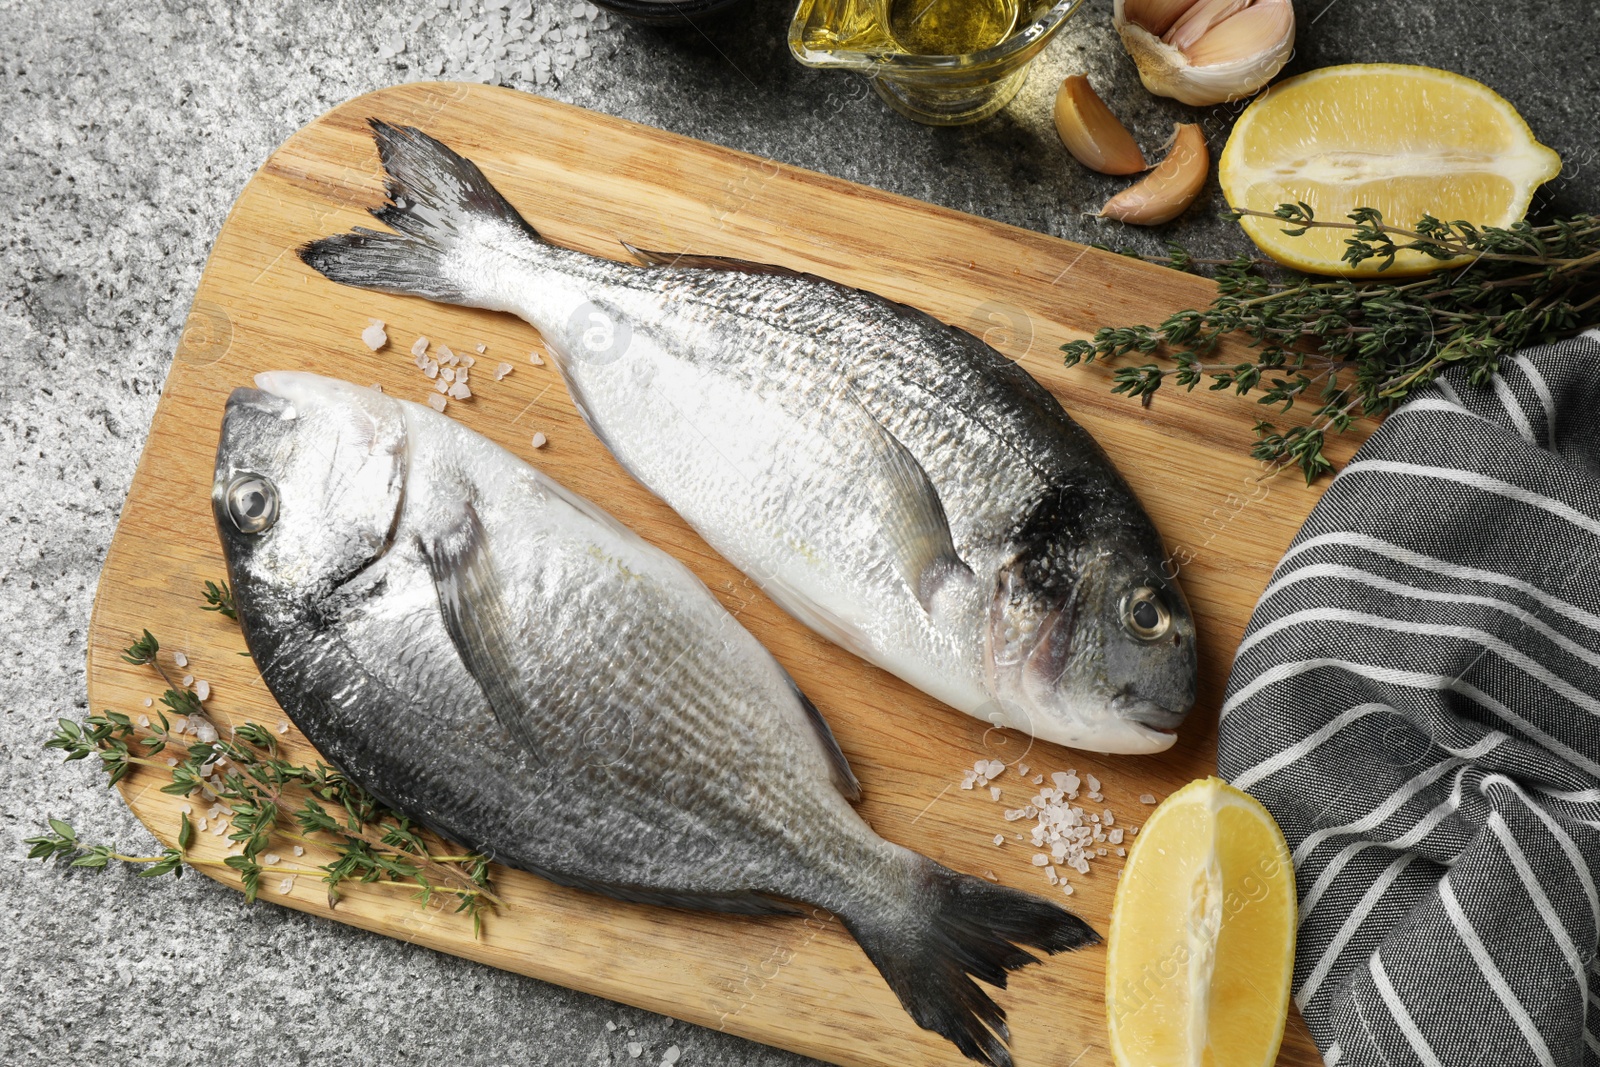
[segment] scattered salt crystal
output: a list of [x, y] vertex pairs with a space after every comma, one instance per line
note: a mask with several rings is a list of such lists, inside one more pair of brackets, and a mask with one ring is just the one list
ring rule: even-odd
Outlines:
[[286, 720], [280, 720], [276, 731], [281, 735], [287, 733], [290, 727], [290, 723]]
[[1139, 827], [1129, 827], [1126, 833], [1130, 836], [1136, 836], [1139, 832]]
[[1099, 792], [1101, 787], [1100, 781], [1092, 774], [1085, 775], [1085, 780], [1091, 792]]
[[383, 386], [379, 383], [371, 383], [370, 388], [374, 391], [379, 393], [383, 393]]
[[1114, 812], [1110, 809], [1105, 809], [1100, 820], [1103, 825], [1109, 827], [1114, 825]]
[[1107, 839], [1110, 844], [1115, 845], [1121, 844], [1124, 838], [1124, 832], [1120, 827], [1109, 831], [1107, 835]]
[[486, 344], [480, 343], [476, 345], [476, 353], [482, 354], [486, 352]]
[[298, 844], [293, 847], [294, 854], [297, 856], [304, 856], [304, 848]]
[[182, 668], [186, 667], [188, 662], [186, 655], [182, 651], [174, 653], [174, 662], [177, 667]]
[[973, 768], [974, 773], [978, 775], [982, 775], [986, 773], [988, 765], [988, 760], [979, 760], [974, 763]]
[[[456, 382], [466, 382], [469, 375], [469, 368], [464, 365], [456, 369]], [[469, 359], [472, 357], [465, 357]]]
[[1043, 867], [1050, 863], [1050, 857], [1043, 853], [1035, 853], [1031, 861], [1033, 865]]
[[1003, 762], [996, 760], [990, 760], [987, 764], [985, 771], [986, 776], [991, 779], [997, 778], [1003, 774], [1005, 768]]
[[509, 362], [500, 362], [496, 368], [495, 375], [495, 380], [501, 380], [512, 372], [514, 368]]
[[538, 352], [534, 351], [529, 353], [529, 360], [531, 364], [543, 366], [544, 364], [544, 360]]
[[1004, 841], [1004, 834], [996, 834], [993, 839], [993, 842], [996, 847], [1003, 845]]
[[1117, 856], [1121, 857], [1125, 857], [1127, 853], [1125, 848], [1120, 847], [1115, 850]]
[[1018, 763], [1017, 770], [1018, 774], [1025, 777], [1028, 775], [1029, 769], [1028, 765]]
[[222, 836], [229, 826], [226, 820], [219, 820], [213, 828], [212, 832], [214, 836]]
[[143, 706], [148, 707], [153, 706], [153, 702], [152, 698], [145, 698], [143, 702]]
[[435, 381], [435, 389], [438, 394], [445, 394], [451, 386], [447, 379], [442, 376]]
[[1155, 796], [1149, 793], [1142, 793], [1138, 798], [1141, 803], [1148, 805], [1153, 805], [1157, 802]]
[[642, 1055], [643, 1047], [639, 1042], [629, 1042], [626, 1047], [629, 1057], [637, 1059]]
[[975, 779], [973, 778], [967, 777], [962, 780], [960, 787], [964, 790], [973, 790], [975, 783]]
[[369, 319], [370, 324], [361, 334], [362, 341], [373, 351], [377, 351], [381, 349], [387, 344], [388, 340], [383, 321], [378, 319]]
[[178, 763], [178, 759], [169, 756], [166, 760], [167, 765], [170, 767], [175, 767]]
[[423, 369], [426, 378], [432, 380], [437, 378], [440, 371], [440, 367], [436, 361], [428, 359]]
[[202, 702], [208, 699], [210, 693], [210, 689], [208, 681], [201, 679], [195, 683], [195, 695], [197, 699]]
[[211, 723], [201, 720], [195, 729], [195, 734], [198, 740], [204, 743], [212, 743], [218, 740], [218, 734], [214, 726]]
[[1055, 867], [1052, 865], [1047, 865], [1045, 868], [1046, 877], [1050, 884], [1054, 885], [1059, 883], [1059, 877]]
[[148, 716], [140, 715], [137, 722], [140, 727], [147, 727], [151, 724]]
[[425, 336], [419, 336], [414, 342], [411, 347], [411, 351], [414, 356], [422, 357], [425, 354], [429, 344], [429, 339]]
[[279, 884], [278, 893], [286, 895], [292, 891], [294, 883], [294, 876], [290, 875], [283, 878]]
[[281, 858], [279, 855], [272, 853], [264, 854], [263, 861], [269, 866], [278, 864]]
[[604, 1025], [606, 1030], [609, 1032], [615, 1032], [617, 1028], [615, 1021], [607, 1020]]
[[673, 1045], [668, 1047], [663, 1054], [660, 1067], [670, 1067], [677, 1062], [681, 1055], [681, 1051], [678, 1045]]
[[999, 787], [991, 786], [990, 789], [991, 798], [995, 801], [999, 801], [1001, 797], [1002, 793], [1001, 789]]
[[1104, 856], [1107, 854], [1107, 850], [1102, 847], [1095, 850], [1095, 854], [1098, 856]]
[[193, 810], [192, 805], [188, 804], [184, 804], [180, 809], [183, 814], [191, 814]]
[[437, 359], [441, 365], [449, 365], [453, 366], [459, 359], [447, 345], [440, 344], [437, 349]]
[[989, 783], [987, 777], [979, 775], [975, 780], [975, 784], [979, 787], [986, 787]]
[[194, 681], [194, 676], [191, 674], [185, 674], [182, 679], [182, 684], [187, 687], [193, 685]]
[[444, 367], [439, 373], [440, 378], [444, 381], [454, 383], [456, 376], [455, 369], [448, 367]]
[[197, 829], [203, 832], [207, 830], [209, 819], [202, 817], [198, 820]]
[[445, 411], [447, 402], [445, 396], [436, 393], [428, 397], [428, 404], [436, 411], [442, 413]]
[[544, 447], [547, 442], [546, 434], [538, 432], [533, 435], [531, 442], [533, 448], [538, 449]]
[[462, 367], [469, 368], [475, 366], [476, 360], [474, 356], [468, 354], [460, 357], [460, 363]]
[[465, 382], [458, 382], [450, 387], [447, 395], [452, 398], [460, 400], [464, 400], [469, 398], [473, 395], [470, 389]]
[[1072, 895], [1074, 892], [1074, 887], [1069, 883], [1062, 881], [1062, 888], [1064, 895]]

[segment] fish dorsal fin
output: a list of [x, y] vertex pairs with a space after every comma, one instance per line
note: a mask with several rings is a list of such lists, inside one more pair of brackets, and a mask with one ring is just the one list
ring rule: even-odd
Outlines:
[[543, 739], [536, 735], [523, 707], [525, 689], [518, 666], [511, 657], [517, 629], [501, 595], [484, 529], [474, 506], [467, 501], [462, 519], [447, 535], [420, 545], [432, 577], [447, 631], [465, 667], [480, 686], [496, 719], [537, 764], [544, 765]]
[[951, 581], [974, 581], [973, 571], [957, 554], [945, 509], [926, 472], [914, 455], [875, 417], [847, 386], [849, 399], [861, 413], [877, 443], [887, 477], [889, 495], [883, 504], [883, 527], [889, 536], [901, 574], [924, 609], [929, 611], [935, 595]]
[[688, 253], [671, 253], [641, 249], [626, 242], [621, 242], [624, 248], [642, 265], [648, 267], [674, 267], [718, 270], [754, 274], [774, 275], [801, 278], [814, 278], [815, 276], [780, 265], [763, 263], [716, 255]]
[[785, 676], [796, 697], [800, 702], [829, 763], [830, 778], [842, 795], [853, 804], [861, 801], [862, 789], [828, 724], [814, 704], [785, 672]]

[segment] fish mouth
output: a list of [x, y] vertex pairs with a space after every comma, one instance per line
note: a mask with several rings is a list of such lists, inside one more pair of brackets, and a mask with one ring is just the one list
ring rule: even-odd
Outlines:
[[1155, 701], [1129, 693], [1122, 693], [1113, 697], [1110, 702], [1110, 708], [1118, 717], [1137, 723], [1153, 731], [1172, 734], [1187, 716], [1187, 711], [1175, 711]]

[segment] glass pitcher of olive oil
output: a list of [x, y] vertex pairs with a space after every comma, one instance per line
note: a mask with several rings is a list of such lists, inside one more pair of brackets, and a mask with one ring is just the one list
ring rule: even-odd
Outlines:
[[789, 30], [790, 51], [804, 65], [852, 70], [869, 75], [879, 95], [895, 110], [919, 122], [936, 125], [956, 125], [978, 121], [995, 113], [1013, 98], [1026, 78], [1028, 65], [1083, 0], [801, 0]]

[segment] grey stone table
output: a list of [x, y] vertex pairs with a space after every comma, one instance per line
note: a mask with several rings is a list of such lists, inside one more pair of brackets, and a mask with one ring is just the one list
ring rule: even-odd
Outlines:
[[[142, 850], [152, 842], [97, 771], [40, 749], [57, 716], [83, 714], [85, 633], [98, 572], [206, 254], [232, 200], [267, 154], [295, 129], [344, 99], [398, 81], [435, 77], [494, 81], [1044, 232], [1158, 250], [1171, 238], [1212, 256], [1245, 248], [1235, 227], [1217, 221], [1218, 196], [1158, 233], [1112, 230], [1088, 216], [1119, 183], [1077, 168], [1054, 137], [1048, 113], [1053, 90], [1064, 74], [1085, 70], [1150, 149], [1191, 111], [1146, 96], [1109, 28], [1109, 0], [1090, 0], [1045, 54], [1021, 96], [1000, 116], [968, 129], [928, 130], [894, 116], [854, 77], [795, 66], [783, 43], [790, 2], [755, 0], [729, 17], [671, 33], [623, 23], [566, 0], [362, 4], [351, 0], [109, 4], [0, 1], [0, 205], [0, 322], [7, 354], [0, 392], [0, 620], [0, 1063], [525, 1064], [631, 1063], [630, 1041], [653, 1066], [676, 1044], [683, 1064], [801, 1064], [801, 1058], [268, 905], [253, 906], [201, 876], [145, 882], [127, 871], [75, 872], [23, 860], [23, 841], [55, 814], [90, 836]], [[1400, 5], [1386, 0], [1297, 0], [1302, 35], [1291, 71], [1350, 61], [1426, 62], [1485, 80], [1510, 98], [1568, 165], [1538, 206], [1563, 211], [1600, 210], [1595, 114], [1600, 100], [1600, 39], [1592, 31], [1595, 0], [1454, 0]], [[1218, 149], [1232, 112], [1222, 107], [1198, 116]]]

